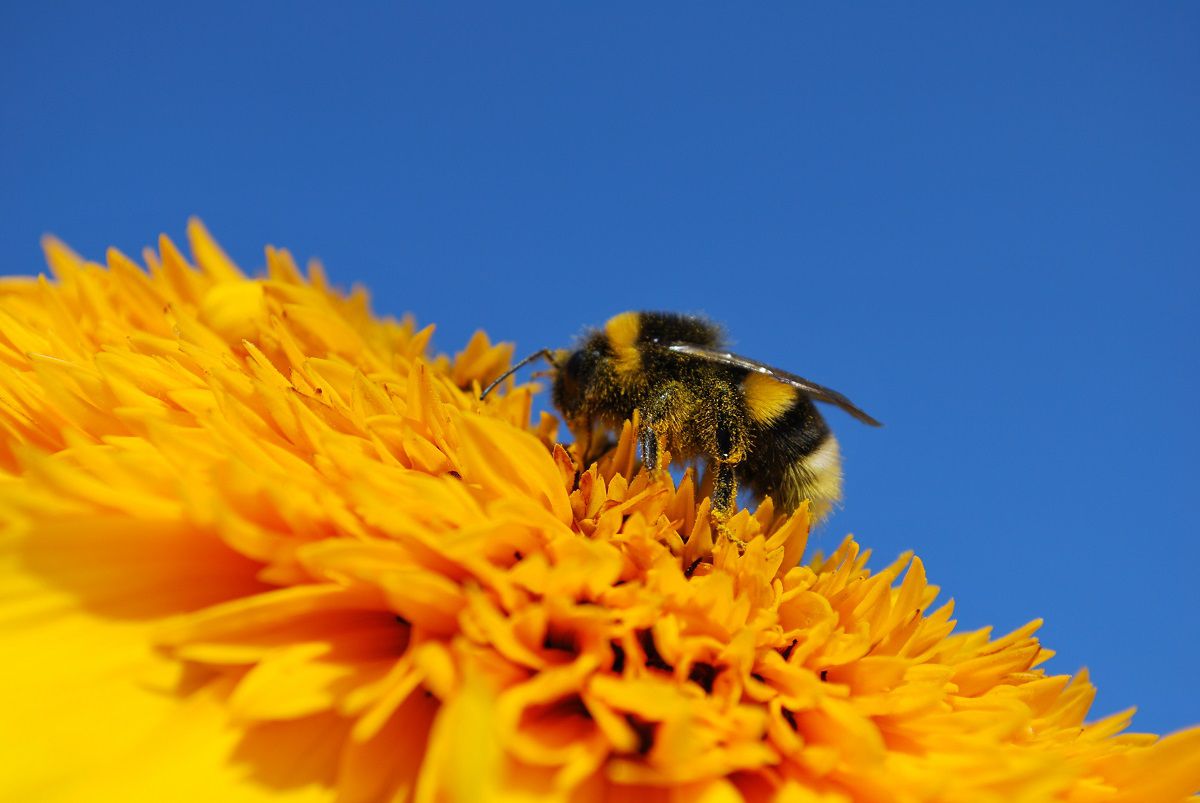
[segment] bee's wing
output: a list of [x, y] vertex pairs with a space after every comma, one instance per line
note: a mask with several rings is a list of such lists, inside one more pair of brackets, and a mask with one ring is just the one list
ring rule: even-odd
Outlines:
[[871, 426], [883, 426], [880, 422], [860, 409], [842, 394], [796, 375], [751, 359], [728, 352], [715, 350], [699, 345], [687, 343], [670, 343], [664, 347], [675, 353], [684, 354], [708, 361], [735, 366], [766, 375], [780, 382], [793, 386], [815, 400], [830, 403], [836, 405], [857, 419]]

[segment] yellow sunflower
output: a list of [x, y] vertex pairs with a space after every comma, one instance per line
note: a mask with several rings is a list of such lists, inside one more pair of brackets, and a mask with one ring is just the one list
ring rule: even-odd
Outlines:
[[7, 801], [704, 801], [1180, 801], [1200, 787], [1200, 728], [1165, 737], [1124, 733], [1129, 712], [1084, 725], [1094, 690], [1086, 677], [1045, 675], [1036, 621], [1006, 636], [956, 631], [950, 602], [938, 606], [919, 559], [906, 555], [876, 573], [854, 540], [801, 564], [809, 524], [807, 510], [776, 517], [769, 502], [728, 522], [745, 553], [711, 531], [707, 505], [689, 474], [678, 485], [638, 469], [630, 428], [598, 465], [576, 466], [547, 415], [531, 426], [532, 386], [477, 401], [478, 387], [506, 369], [512, 350], [479, 333], [453, 359], [426, 354], [432, 329], [372, 316], [363, 291], [339, 295], [314, 265], [304, 277], [286, 251], [267, 249], [265, 278], [246, 278], [195, 221], [189, 228], [194, 268], [166, 238], [141, 268], [113, 250], [104, 265], [88, 263], [54, 240], [45, 244], [53, 276], [0, 283], [0, 632], [3, 657], [0, 799]]

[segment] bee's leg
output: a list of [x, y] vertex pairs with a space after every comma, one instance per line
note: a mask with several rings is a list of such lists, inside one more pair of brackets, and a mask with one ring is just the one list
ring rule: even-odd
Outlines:
[[726, 462], [716, 462], [715, 467], [715, 472], [713, 488], [711, 496], [713, 515], [720, 518], [722, 522], [732, 516], [737, 490], [737, 485], [734, 470], [734, 464]]
[[737, 481], [735, 471], [745, 452], [745, 432], [737, 426], [737, 414], [720, 408], [717, 413], [717, 424], [715, 434], [717, 451], [713, 460], [714, 480], [711, 497], [712, 509], [711, 517], [716, 527], [718, 536], [723, 535], [735, 543], [740, 554], [745, 551], [746, 543], [730, 534], [726, 525], [734, 510], [737, 492]]
[[653, 471], [661, 470], [661, 452], [659, 448], [659, 437], [652, 427], [644, 424], [640, 427], [639, 438], [642, 455], [643, 465]]
[[738, 553], [742, 554], [747, 546], [746, 542], [736, 537], [729, 531], [727, 523], [734, 511], [737, 489], [737, 482], [735, 472], [736, 464], [727, 461], [713, 460], [711, 467], [714, 473], [713, 487], [710, 498], [712, 506], [710, 516], [718, 538], [723, 536], [737, 545]]
[[649, 470], [656, 473], [665, 470], [663, 462], [666, 433], [669, 426], [672, 408], [681, 396], [676, 383], [667, 383], [659, 393], [639, 408], [640, 424], [638, 435], [642, 453], [643, 463]]

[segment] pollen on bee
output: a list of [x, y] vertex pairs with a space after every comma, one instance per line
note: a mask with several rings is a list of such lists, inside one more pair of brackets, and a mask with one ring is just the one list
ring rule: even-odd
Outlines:
[[638, 372], [641, 368], [641, 356], [636, 344], [640, 333], [640, 315], [635, 312], [625, 312], [612, 317], [605, 325], [605, 334], [614, 353], [614, 367], [619, 374], [627, 376]]
[[797, 391], [794, 387], [780, 382], [764, 374], [752, 372], [744, 378], [742, 385], [747, 412], [752, 420], [761, 424], [769, 424], [789, 410], [796, 399]]

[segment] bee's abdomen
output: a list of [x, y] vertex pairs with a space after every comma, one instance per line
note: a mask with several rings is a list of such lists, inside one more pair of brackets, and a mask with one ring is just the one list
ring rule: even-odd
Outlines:
[[779, 509], [789, 512], [796, 509], [805, 499], [810, 500], [815, 518], [823, 517], [841, 497], [842, 473], [838, 443], [812, 401], [785, 385], [763, 377], [765, 381], [792, 391], [790, 402], [781, 411], [783, 395], [753, 379], [754, 384], [744, 383], [747, 414], [756, 425], [753, 432], [751, 453], [739, 468], [740, 480], [761, 495], [770, 495]]

